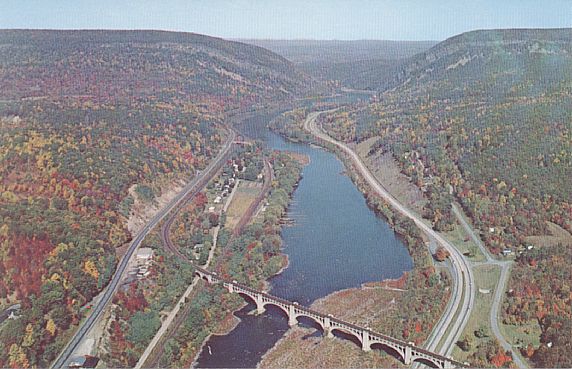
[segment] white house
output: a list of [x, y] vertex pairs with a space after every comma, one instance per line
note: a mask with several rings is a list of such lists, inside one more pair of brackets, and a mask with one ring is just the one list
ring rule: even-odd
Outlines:
[[139, 248], [136, 255], [136, 260], [138, 264], [149, 264], [150, 262], [153, 258], [154, 253], [153, 249], [146, 247], [142, 248]]

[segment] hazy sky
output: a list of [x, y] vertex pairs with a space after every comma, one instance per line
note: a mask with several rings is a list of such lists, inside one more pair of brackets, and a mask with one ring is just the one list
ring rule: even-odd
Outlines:
[[227, 38], [321, 39], [441, 40], [467, 30], [495, 28], [547, 28], [572, 26], [572, 0], [353, 0], [209, 0], [165, 0], [161, 1], [133, 0], [0, 0], [0, 28], [99, 29], [156, 29], [194, 32]]

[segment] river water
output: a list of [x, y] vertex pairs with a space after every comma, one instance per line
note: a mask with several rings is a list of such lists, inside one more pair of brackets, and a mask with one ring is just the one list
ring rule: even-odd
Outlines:
[[[290, 263], [287, 269], [270, 280], [271, 294], [306, 305], [335, 291], [358, 286], [365, 282], [399, 277], [403, 272], [412, 269], [412, 261], [405, 247], [385, 221], [376, 217], [373, 211], [368, 208], [363, 196], [347, 176], [343, 174], [344, 167], [335, 155], [324, 150], [307, 145], [289, 142], [263, 127], [272, 116], [259, 115], [247, 121], [242, 131], [265, 142], [268, 147], [277, 150], [286, 150], [306, 154], [310, 159], [310, 164], [303, 169], [303, 177], [294, 193], [287, 217], [294, 219], [294, 225], [282, 228], [284, 251], [288, 256]], [[279, 309], [270, 307], [260, 317], [249, 314], [255, 307], [253, 303], [234, 314], [242, 320], [233, 331], [223, 336], [212, 336], [205, 345], [196, 364], [199, 368], [255, 367], [262, 357], [282, 336], [288, 328], [287, 319]]]

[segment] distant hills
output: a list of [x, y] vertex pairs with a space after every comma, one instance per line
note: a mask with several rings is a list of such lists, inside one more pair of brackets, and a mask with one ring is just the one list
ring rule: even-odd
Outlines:
[[239, 41], [265, 48], [283, 56], [294, 63], [303, 65], [309, 63], [340, 63], [370, 60], [390, 60], [403, 59], [424, 51], [437, 44], [437, 41], [400, 41], [378, 40], [355, 40], [351, 41], [339, 40], [271, 40], [249, 39], [242, 39], [237, 41]]
[[453, 83], [466, 84], [472, 82], [508, 85], [525, 80], [536, 80], [540, 83], [556, 83], [571, 73], [569, 60], [572, 56], [572, 29], [508, 29], [506, 30], [488, 30], [467, 32], [450, 38], [423, 52], [409, 58], [397, 68], [397, 76], [387, 85], [393, 87], [401, 84], [412, 85], [426, 83], [432, 80], [446, 79]]
[[18, 30], [0, 30], [0, 47], [3, 55], [0, 59], [0, 66], [4, 71], [0, 80], [0, 97], [4, 99], [53, 95], [89, 95], [95, 98], [124, 98], [155, 95], [164, 88], [170, 89], [169, 95], [204, 101], [206, 96], [218, 96], [232, 104], [237, 104], [239, 96], [242, 103], [291, 97], [305, 92], [312, 83], [309, 77], [284, 58], [264, 48], [197, 34], [157, 31], [116, 31], [96, 30], [74, 31]]
[[314, 77], [324, 80], [339, 81], [342, 86], [357, 89], [377, 90], [387, 85], [389, 81], [393, 81], [393, 77], [402, 61], [426, 50], [435, 45], [437, 41], [403, 41], [369, 40], [343, 41], [337, 40], [240, 40], [240, 41], [269, 49], [291, 61], [298, 67]]
[[[542, 65], [544, 78], [557, 78], [571, 50], [572, 40], [572, 32], [568, 29], [509, 29], [505, 30], [487, 30], [467, 32], [450, 38], [442, 42], [430, 41], [421, 41], [417, 42], [364, 40], [350, 41], [280, 40], [240, 40], [243, 42], [263, 47], [281, 55], [312, 76], [325, 80], [339, 81], [341, 85], [350, 88], [382, 91], [406, 83], [415, 83], [441, 78], [471, 80], [482, 80], [483, 75], [489, 76], [497, 83], [509, 83], [522, 72], [534, 78], [536, 68]], [[550, 59], [551, 66], [542, 61]], [[548, 72], [551, 68], [555, 73]]]

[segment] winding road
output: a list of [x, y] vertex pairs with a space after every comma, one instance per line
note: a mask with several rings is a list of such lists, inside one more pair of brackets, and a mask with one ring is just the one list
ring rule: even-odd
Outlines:
[[[339, 148], [349, 156], [356, 168], [372, 189], [395, 209], [410, 219], [429, 236], [433, 238], [450, 253], [450, 259], [454, 269], [453, 276], [453, 292], [450, 303], [440, 321], [436, 326], [431, 339], [426, 344], [426, 348], [432, 351], [436, 350], [443, 355], [450, 355], [455, 343], [460, 337], [467, 323], [474, 305], [476, 289], [473, 273], [470, 265], [457, 248], [435, 231], [419, 217], [394, 197], [380, 184], [360, 158], [352, 149], [345, 144], [336, 140], [325, 133], [315, 123], [320, 114], [332, 112], [335, 110], [311, 112], [304, 123], [304, 128], [318, 138]], [[443, 342], [439, 347], [439, 342]]]
[[111, 300], [119, 285], [130, 259], [136, 250], [147, 235], [166, 215], [186, 201], [188, 197], [193, 195], [202, 184], [206, 180], [215, 173], [217, 169], [231, 151], [236, 135], [233, 130], [229, 130], [229, 134], [226, 141], [219, 153], [204, 170], [185, 186], [181, 192], [163, 208], [140, 230], [132, 241], [127, 251], [120, 261], [114, 274], [110, 282], [104, 291], [103, 295], [93, 306], [90, 314], [80, 326], [74, 335], [52, 365], [51, 368], [65, 368], [70, 360], [74, 352], [102, 314], [105, 308]]

